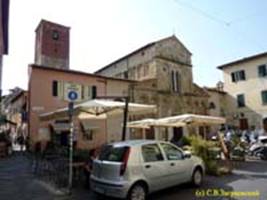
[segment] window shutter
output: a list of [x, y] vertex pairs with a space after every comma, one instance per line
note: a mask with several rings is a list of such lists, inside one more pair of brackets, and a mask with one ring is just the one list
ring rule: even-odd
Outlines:
[[97, 96], [97, 87], [96, 86], [92, 86], [92, 94], [91, 92], [92, 96], [92, 99], [95, 99]]
[[240, 71], [241, 79], [242, 80], [246, 80], [245, 71], [243, 70]]
[[232, 81], [232, 82], [236, 82], [235, 75], [235, 73], [231, 73]]
[[267, 72], [266, 65], [262, 65], [258, 66], [258, 75], [259, 77], [263, 77], [267, 75]]
[[266, 90], [261, 92], [262, 100], [262, 104], [266, 105], [267, 103], [267, 91]]
[[57, 81], [53, 81], [52, 84], [52, 96], [56, 97], [57, 95], [58, 97], [58, 82]]
[[92, 86], [88, 86], [86, 89], [87, 95], [86, 96], [88, 99], [92, 99]]
[[244, 94], [239, 94], [241, 95], [237, 95], [237, 103], [238, 107], [245, 107], [245, 98]]
[[57, 86], [58, 96], [62, 99], [64, 99], [64, 82], [62, 81], [58, 81]]

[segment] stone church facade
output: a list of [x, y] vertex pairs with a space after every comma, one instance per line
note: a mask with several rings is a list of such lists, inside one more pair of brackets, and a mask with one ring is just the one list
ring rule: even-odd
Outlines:
[[158, 107], [157, 117], [161, 117], [175, 115], [185, 113], [208, 114], [207, 106], [208, 98], [208, 93], [192, 81], [193, 79], [191, 57], [192, 54], [187, 49], [175, 36], [172, 36], [149, 44], [139, 49], [101, 69], [94, 73], [100, 75], [128, 79], [137, 81], [130, 90], [130, 95], [133, 102], [156, 104]]
[[[157, 105], [157, 113], [153, 116], [146, 116], [148, 117], [161, 117], [177, 115], [187, 113], [191, 113], [207, 115], [208, 113], [208, 100], [209, 96], [206, 91], [193, 82], [192, 64], [191, 59], [192, 54], [190, 52], [174, 35], [155, 42], [150, 43], [95, 72], [98, 75], [113, 77], [128, 79], [136, 81], [129, 90], [130, 97], [133, 102]], [[144, 118], [145, 116], [137, 117], [129, 120], [134, 120]]]

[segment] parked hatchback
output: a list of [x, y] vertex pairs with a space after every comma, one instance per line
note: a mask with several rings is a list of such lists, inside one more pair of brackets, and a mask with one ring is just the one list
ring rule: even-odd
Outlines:
[[98, 157], [94, 162], [91, 177], [91, 187], [96, 193], [119, 198], [126, 198], [132, 200], [144, 200], [149, 193], [173, 186], [182, 183], [191, 181], [194, 185], [198, 186], [202, 183], [204, 172], [204, 167], [203, 162], [200, 158], [184, 152], [181, 149], [170, 143], [161, 141], [141, 140], [132, 140], [130, 141], [120, 142], [107, 145], [103, 147]]

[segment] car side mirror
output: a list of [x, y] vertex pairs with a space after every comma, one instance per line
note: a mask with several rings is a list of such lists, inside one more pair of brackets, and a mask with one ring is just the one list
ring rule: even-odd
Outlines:
[[191, 154], [192, 155], [190, 151], [184, 151], [183, 157], [185, 158], [183, 159], [187, 159], [191, 158]]

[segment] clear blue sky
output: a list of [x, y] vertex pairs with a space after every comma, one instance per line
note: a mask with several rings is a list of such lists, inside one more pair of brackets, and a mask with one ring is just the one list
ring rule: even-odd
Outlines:
[[4, 94], [10, 88], [17, 86], [27, 89], [28, 75], [27, 71], [29, 63], [33, 63], [34, 57], [34, 51], [35, 29], [41, 19], [45, 19], [63, 24], [71, 27], [71, 40], [70, 65], [72, 69], [92, 72], [136, 49], [150, 42], [175, 34], [193, 54], [192, 58], [194, 81], [200, 85], [214, 86], [218, 80], [222, 80], [221, 72], [217, 70], [216, 66], [244, 57], [267, 51], [267, 30], [265, 26], [267, 17], [267, 1], [261, 0], [254, 1], [250, 0], [223, 0], [219, 1], [205, 0], [94, 0], [87, 1], [81, 0], [12, 0], [10, 8], [10, 53], [4, 60], [3, 84]]

